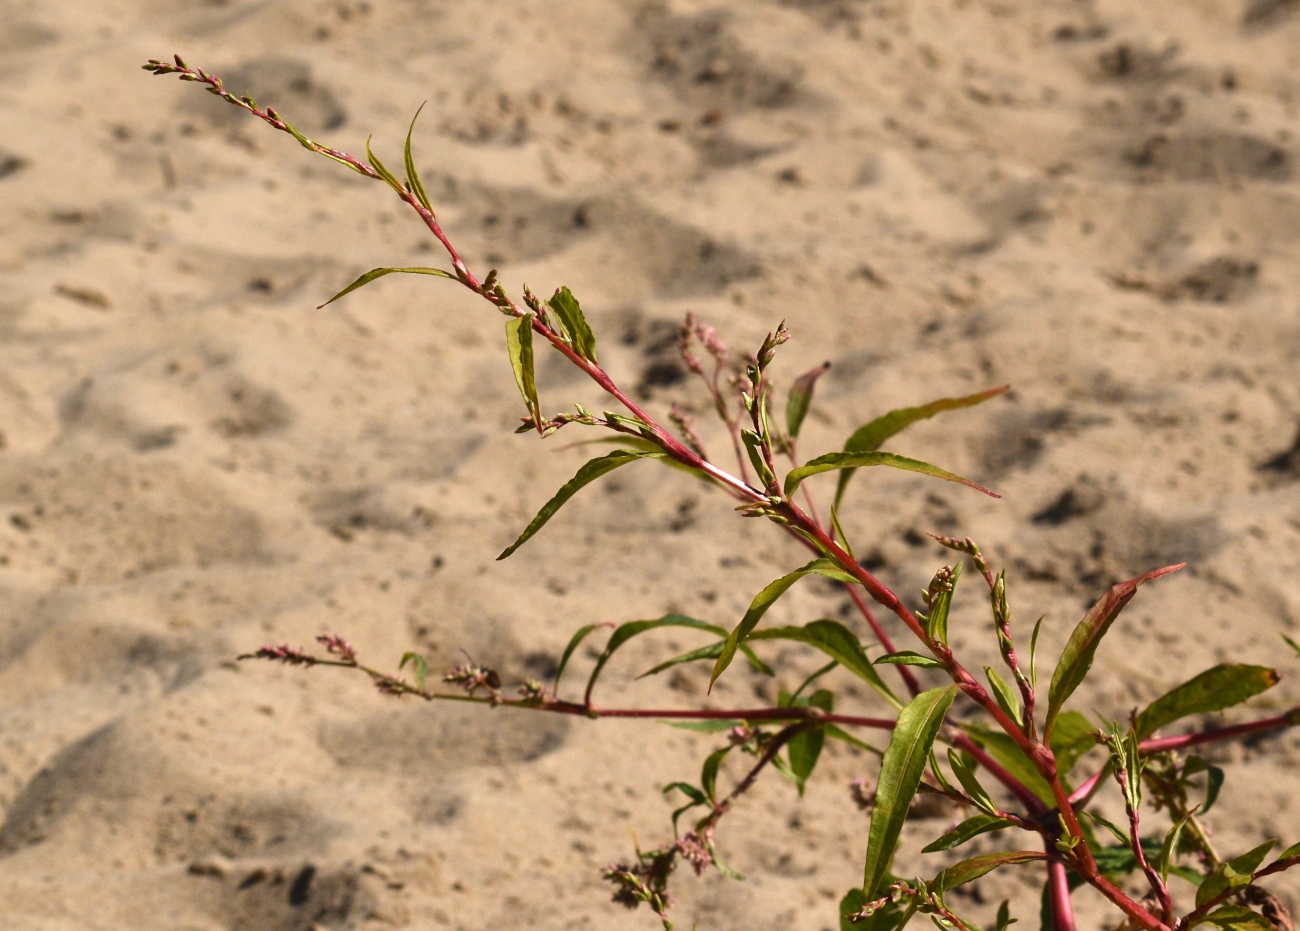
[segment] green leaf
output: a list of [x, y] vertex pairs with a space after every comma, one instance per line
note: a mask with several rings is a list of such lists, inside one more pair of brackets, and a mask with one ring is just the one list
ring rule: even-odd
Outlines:
[[[998, 388], [965, 397], [941, 399], [918, 407], [896, 409], [858, 428], [848, 439], [844, 448], [844, 452], [868, 452], [877, 450], [885, 441], [912, 424], [942, 412], [975, 405], [1005, 392], [1008, 386]], [[850, 469], [841, 473], [834, 502], [839, 503], [853, 474]]]
[[1050, 806], [1054, 805], [1054, 799], [1050, 787], [1013, 739], [1003, 732], [972, 723], [963, 725], [971, 738], [992, 756], [1019, 781]]
[[1289, 645], [1298, 656], [1300, 656], [1300, 643], [1289, 636], [1285, 634], [1281, 634], [1282, 639]]
[[1010, 917], [1009, 908], [1009, 900], [1003, 900], [998, 909], [996, 917], [996, 931], [1006, 931], [1010, 924], [1016, 923], [1019, 920]]
[[740, 719], [708, 719], [700, 721], [676, 721], [668, 720], [659, 722], [675, 728], [700, 733], [717, 733], [728, 731], [741, 723]]
[[1046, 853], [1034, 851], [1020, 851], [1008, 852], [1004, 851], [977, 856], [960, 862], [939, 872], [930, 884], [931, 890], [939, 894], [943, 893], [978, 878], [1004, 865], [1047, 859]]
[[842, 741], [858, 749], [872, 753], [878, 756], [883, 756], [883, 752], [877, 748], [865, 742], [834, 724], [828, 724], [823, 728], [828, 737]]
[[1098, 733], [1096, 725], [1082, 713], [1075, 711], [1067, 711], [1058, 716], [1049, 744], [1057, 760], [1058, 772], [1063, 777], [1069, 773], [1082, 755], [1096, 745]]
[[978, 814], [964, 821], [951, 831], [924, 847], [922, 852], [928, 853], [952, 849], [979, 835], [1011, 826], [1011, 822], [989, 814]]
[[1197, 909], [1227, 892], [1238, 890], [1250, 884], [1254, 874], [1269, 852], [1277, 843], [1277, 839], [1272, 839], [1233, 859], [1222, 863], [1206, 877], [1197, 890], [1195, 901]]
[[958, 690], [956, 684], [926, 691], [916, 696], [901, 712], [882, 761], [875, 806], [872, 813], [864, 871], [863, 891], [867, 902], [877, 897], [894, 853], [909, 806], [920, 784], [934, 742]]
[[524, 316], [510, 318], [505, 325], [509, 355], [516, 382], [535, 424], [540, 426], [542, 421], [534, 371], [534, 358], [532, 342], [532, 328], [533, 316], [529, 314]]
[[587, 361], [596, 362], [596, 339], [588, 324], [577, 300], [567, 287], [562, 287], [548, 302], [548, 306], [555, 312], [575, 352]]
[[1218, 797], [1225, 778], [1225, 772], [1220, 768], [1210, 763], [1200, 756], [1193, 755], [1188, 757], [1183, 769], [1183, 777], [1206, 772], [1206, 799], [1201, 809], [1200, 814], [1204, 815], [1211, 809]]
[[858, 638], [841, 623], [827, 619], [821, 619], [800, 627], [795, 626], [775, 628], [754, 631], [749, 637], [750, 641], [773, 639], [801, 642], [816, 648], [865, 681], [896, 708], [901, 708], [902, 704], [881, 678], [866, 655]]
[[717, 804], [716, 786], [718, 771], [722, 761], [732, 748], [728, 746], [715, 751], [707, 757], [702, 767], [701, 782], [704, 792], [710, 802]]
[[[948, 645], [948, 622], [952, 600], [955, 593], [955, 587], [961, 575], [962, 567], [960, 562], [953, 566], [941, 568], [929, 585], [926, 594], [929, 599], [928, 614], [924, 616], [926, 634], [934, 641]], [[946, 582], [940, 582], [946, 575]]]
[[[721, 655], [726, 643], [726, 630], [721, 628], [723, 637], [716, 642], [684, 653], [663, 662], [637, 677], [642, 678], [656, 674], [674, 666], [689, 662], [708, 659], [715, 660]], [[738, 647], [755, 670], [769, 676], [775, 676], [775, 671], [758, 657], [746, 643]]]
[[788, 433], [792, 439], [798, 437], [801, 427], [810, 407], [816, 382], [830, 367], [830, 361], [820, 365], [798, 377], [790, 388], [786, 410], [786, 420]]
[[813, 561], [769, 584], [755, 597], [746, 613], [736, 628], [732, 630], [723, 649], [716, 662], [709, 684], [710, 689], [724, 670], [730, 665], [739, 646], [747, 639], [768, 609], [798, 580], [809, 574], [817, 574], [843, 582], [854, 583], [857, 579], [840, 569], [831, 559], [822, 558]]
[[1278, 857], [1279, 860], [1287, 859], [1293, 857], [1300, 856], [1300, 842], [1287, 848], [1280, 853]]
[[[791, 738], [787, 745], [790, 768], [794, 776], [799, 795], [803, 795], [806, 783], [816, 765], [823, 747], [826, 735], [822, 727], [810, 727]], [[828, 690], [818, 690], [807, 700], [810, 706], [819, 708], [828, 714], [833, 712], [833, 696]]]
[[991, 666], [986, 666], [985, 671], [995, 699], [1001, 709], [1015, 722], [1023, 726], [1023, 716], [1019, 693]]
[[386, 183], [396, 192], [400, 195], [404, 193], [404, 189], [398, 180], [383, 164], [373, 152], [370, 145], [370, 138], [368, 138], [366, 144], [367, 157], [371, 166], [385, 183]]
[[1261, 666], [1234, 664], [1220, 664], [1204, 672], [1160, 697], [1138, 715], [1135, 726], [1139, 739], [1145, 738], [1171, 723], [1185, 717], [1219, 711], [1245, 701], [1276, 685], [1280, 678], [1275, 670]]
[[1274, 925], [1261, 915], [1243, 906], [1231, 905], [1223, 905], [1212, 912], [1203, 919], [1204, 922], [1213, 924], [1225, 931], [1276, 931]]
[[752, 430], [742, 429], [740, 433], [742, 442], [746, 450], [749, 459], [757, 474], [761, 487], [767, 489], [775, 486], [775, 476], [764, 457], [762, 436]]
[[861, 931], [863, 923], [852, 921], [852, 916], [858, 914], [865, 905], [866, 901], [861, 888], [853, 888], [842, 898], [839, 905], [840, 931]]
[[403, 267], [399, 268], [377, 268], [365, 273], [344, 289], [336, 294], [323, 304], [316, 308], [321, 309], [357, 289], [381, 277], [394, 273], [427, 275], [445, 278], [452, 280], [458, 280], [454, 274], [436, 268], [418, 267]]
[[[1130, 843], [1129, 836], [1111, 821], [1104, 817], [1091, 811], [1081, 810], [1077, 814], [1087, 817], [1110, 832], [1112, 836], [1116, 838], [1120, 845], [1125, 845]], [[1136, 864], [1136, 857], [1133, 862]]]
[[721, 637], [726, 634], [725, 628], [679, 614], [669, 614], [657, 619], [641, 620], [624, 623], [617, 627], [610, 637], [604, 649], [597, 659], [589, 678], [585, 693], [589, 696], [605, 665], [615, 652], [631, 639], [645, 632], [665, 627], [681, 627], [705, 631]]
[[934, 657], [928, 656], [912, 651], [898, 651], [893, 653], [885, 654], [875, 660], [875, 664], [907, 665], [922, 668], [944, 668], [944, 664]]
[[1163, 842], [1157, 863], [1157, 868], [1162, 879], [1167, 881], [1170, 867], [1176, 860], [1181, 836], [1186, 825], [1197, 811], [1200, 806], [1194, 806], [1171, 827]]
[[409, 661], [412, 665], [417, 689], [424, 689], [428, 671], [428, 664], [426, 660], [421, 654], [414, 652], [405, 652], [399, 664], [399, 671], [404, 668]]
[[563, 486], [542, 508], [515, 542], [505, 549], [496, 559], [500, 560], [507, 558], [542, 528], [561, 507], [580, 490], [592, 481], [625, 464], [647, 457], [661, 458], [665, 455], [662, 451], [630, 450], [616, 450], [604, 456], [593, 459], [582, 466], [572, 479]]
[[1181, 569], [1185, 562], [1150, 572], [1137, 578], [1114, 585], [1093, 606], [1075, 628], [1059, 660], [1049, 688], [1049, 705], [1043, 733], [1049, 736], [1063, 705], [1083, 681], [1092, 665], [1097, 647], [1119, 613], [1132, 599], [1141, 585]]
[[413, 159], [411, 146], [413, 130], [424, 104], [421, 104], [411, 122], [405, 142], [404, 157], [407, 185], [422, 206], [433, 215], [433, 209], [421, 181]]
[[560, 681], [570, 659], [577, 648], [587, 636], [600, 627], [610, 626], [606, 624], [588, 624], [578, 629], [572, 637], [563, 652], [554, 677], [554, 689], [558, 693]]
[[991, 815], [996, 811], [996, 807], [987, 792], [978, 781], [973, 768], [973, 763], [950, 748], [947, 752], [950, 765], [954, 774], [964, 789], [966, 793], [980, 810]]
[[1037, 686], [1036, 654], [1038, 644], [1038, 640], [1045, 615], [1039, 618], [1035, 625], [1032, 633], [1030, 651], [1030, 680], [1031, 684], [1036, 690]]
[[708, 799], [705, 794], [695, 787], [689, 784], [682, 782], [673, 782], [666, 786], [662, 790], [665, 795], [674, 789], [680, 791], [696, 804], [701, 805], [708, 803]]
[[979, 484], [925, 462], [886, 452], [872, 451], [868, 452], [833, 452], [817, 457], [801, 467], [792, 470], [787, 474], [784, 484], [784, 492], [787, 497], [791, 496], [801, 483], [810, 476], [830, 471], [882, 465], [923, 474], [968, 486], [995, 498], [1000, 496]]

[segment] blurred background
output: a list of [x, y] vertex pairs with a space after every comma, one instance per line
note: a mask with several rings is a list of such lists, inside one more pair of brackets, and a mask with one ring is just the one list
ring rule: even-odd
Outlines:
[[[416, 648], [440, 671], [470, 656], [514, 680], [547, 675], [574, 628], [677, 611], [732, 627], [757, 589], [807, 558], [797, 545], [688, 478], [642, 463], [587, 489], [508, 563], [493, 559], [592, 451], [574, 426], [544, 443], [509, 432], [522, 416], [497, 315], [449, 281], [391, 277], [322, 310], [315, 307], [369, 267], [443, 264], [435, 242], [391, 194], [175, 78], [150, 78], [139, 65], [178, 52], [328, 144], [398, 163], [410, 118], [424, 101], [413, 144], [437, 211], [472, 268], [545, 293], [565, 283], [582, 299], [611, 372], [657, 415], [683, 404], [720, 460], [727, 441], [675, 356], [676, 325], [688, 310], [715, 324], [733, 349], [750, 351], [784, 318], [794, 335], [773, 370], [784, 381], [829, 359], [800, 447], [805, 457], [840, 447], [854, 427], [889, 409], [1010, 383], [1006, 397], [918, 425], [890, 446], [991, 485], [1001, 501], [911, 475], [858, 475], [842, 518], [866, 564], [911, 599], [946, 557], [924, 531], [974, 536], [1009, 576], [1013, 621], [1022, 638], [1041, 614], [1049, 663], [1086, 606], [1114, 581], [1182, 559], [1190, 568], [1143, 590], [1113, 631], [1075, 708], [1113, 720], [1217, 661], [1277, 664], [1284, 682], [1231, 719], [1275, 713], [1300, 701], [1296, 659], [1278, 636], [1300, 626], [1300, 11], [1296, 0], [301, 0], [2, 0], [0, 21], [0, 923], [11, 930], [650, 929], [655, 918], [611, 904], [600, 867], [672, 836], [663, 784], [693, 778], [716, 738], [661, 726], [399, 702], [342, 673], [235, 663], [237, 653], [336, 630], [385, 667]], [[723, 821], [718, 848], [747, 881], [677, 874], [677, 926], [722, 931], [835, 930], [838, 898], [860, 881], [868, 818], [851, 801], [849, 780], [875, 777], [874, 757], [830, 746], [804, 797], [772, 775]], [[1229, 782], [1208, 822], [1222, 850], [1300, 839], [1300, 737], [1283, 733], [1209, 751]], [[701, 704], [706, 669], [634, 682], [651, 663], [700, 642], [681, 632], [644, 636], [620, 652], [601, 685], [606, 704]], [[1026, 927], [1036, 927], [1041, 873], [1014, 867], [968, 885], [962, 908], [982, 922], [1008, 897]], [[820, 661], [790, 647], [777, 683], [734, 666], [714, 693], [720, 707], [770, 700]], [[805, 581], [771, 612], [779, 624], [833, 616], [867, 633], [835, 586]], [[972, 585], [957, 601], [952, 637], [971, 667], [995, 658], [986, 606]], [[553, 353], [538, 362], [544, 408], [609, 405]], [[909, 822], [899, 873], [933, 872], [948, 861], [917, 851], [959, 816], [930, 808]], [[1088, 890], [1075, 895], [1082, 929], [1116, 924]], [[841, 707], [880, 712], [878, 700], [837, 677]], [[1296, 878], [1271, 886], [1299, 905]]]

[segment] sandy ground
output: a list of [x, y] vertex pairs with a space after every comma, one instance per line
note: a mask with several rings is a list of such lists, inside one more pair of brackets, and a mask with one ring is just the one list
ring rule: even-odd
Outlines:
[[[0, 13], [0, 924], [5, 929], [652, 929], [653, 917], [610, 904], [599, 867], [669, 833], [665, 782], [693, 777], [712, 740], [666, 727], [395, 702], [344, 674], [233, 663], [248, 648], [338, 630], [383, 664], [416, 647], [440, 670], [469, 654], [513, 679], [543, 674], [576, 626], [680, 611], [730, 626], [759, 587], [806, 557], [772, 527], [734, 519], [728, 499], [652, 465], [631, 466], [580, 497], [508, 563], [492, 558], [587, 456], [574, 427], [545, 444], [509, 433], [520, 412], [496, 315], [445, 281], [391, 278], [322, 311], [314, 306], [369, 266], [433, 264], [442, 257], [392, 196], [175, 80], [147, 77], [138, 65], [177, 52], [278, 108], [325, 142], [360, 152], [367, 134], [393, 165], [410, 115], [426, 100], [415, 145], [446, 226], [477, 270], [497, 265], [510, 287], [571, 285], [588, 309], [610, 370], [660, 414], [675, 400], [706, 412], [705, 399], [673, 364], [671, 333], [687, 309], [714, 321], [734, 346], [751, 348], [783, 317], [796, 335], [776, 364], [783, 379], [831, 359], [802, 447], [809, 454], [836, 448], [856, 425], [890, 408], [1011, 382], [1006, 399], [918, 426], [892, 446], [994, 485], [1002, 501], [905, 475], [859, 475], [844, 519], [860, 553], [900, 592], [915, 593], [944, 558], [918, 531], [973, 534], [1009, 573], [1018, 631], [1045, 613], [1044, 653], [1052, 658], [1085, 606], [1111, 581], [1184, 558], [1190, 569], [1145, 590], [1116, 626], [1076, 707], [1114, 718], [1216, 661], [1277, 663], [1285, 680], [1236, 720], [1295, 704], [1300, 676], [1277, 634], [1300, 627], [1300, 10], [1292, 0], [681, 0], [318, 0], [4, 0]], [[836, 927], [835, 901], [859, 880], [868, 819], [852, 806], [846, 783], [876, 769], [871, 756], [832, 747], [803, 799], [774, 776], [725, 821], [719, 847], [747, 881], [678, 876], [680, 928], [820, 931]], [[1300, 737], [1282, 735], [1212, 751], [1230, 778], [1209, 825], [1228, 851], [1274, 836], [1300, 841]], [[697, 638], [666, 634], [632, 643], [607, 674], [602, 701], [646, 706], [703, 702], [704, 669], [634, 684], [633, 674]], [[962, 904], [981, 921], [1008, 895], [1032, 929], [1040, 875], [1027, 869], [981, 879]], [[780, 623], [854, 615], [833, 586], [802, 583], [771, 614]], [[987, 616], [969, 588], [951, 626], [972, 667], [994, 658]], [[538, 373], [545, 405], [608, 405], [558, 360], [547, 356]], [[946, 860], [915, 852], [953, 820], [951, 812], [910, 823], [900, 870], [930, 872]], [[735, 668], [714, 694], [721, 707], [773, 698], [774, 683]], [[881, 711], [881, 703], [837, 677], [842, 707]], [[779, 684], [789, 688], [817, 659], [790, 648]], [[1078, 893], [1082, 928], [1109, 926], [1096, 896]], [[1300, 881], [1274, 884], [1297, 905]]]

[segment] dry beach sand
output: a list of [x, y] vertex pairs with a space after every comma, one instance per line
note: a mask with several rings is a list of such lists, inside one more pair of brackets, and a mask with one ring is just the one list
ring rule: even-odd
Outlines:
[[[688, 309], [715, 323], [733, 346], [752, 348], [783, 317], [795, 335], [776, 363], [782, 379], [831, 359], [802, 446], [808, 454], [836, 448], [856, 425], [890, 408], [1011, 382], [1007, 398], [916, 426], [891, 447], [969, 475], [1003, 493], [1002, 501], [901, 473], [858, 475], [844, 523], [882, 578], [912, 598], [944, 557], [921, 531], [973, 534], [1008, 572], [1018, 631], [1044, 613], [1044, 655], [1053, 658], [1086, 605], [1112, 581], [1185, 558], [1190, 568], [1145, 589], [1116, 626], [1076, 707], [1115, 718], [1216, 661], [1276, 663], [1284, 682], [1232, 719], [1275, 713], [1300, 701], [1300, 670], [1278, 635], [1300, 629], [1300, 11], [1294, 0], [302, 0], [2, 0], [0, 31], [0, 925], [5, 931], [655, 928], [653, 916], [610, 904], [600, 866], [669, 835], [664, 783], [694, 776], [712, 740], [668, 727], [396, 702], [346, 674], [233, 663], [240, 651], [338, 630], [382, 665], [418, 648], [441, 670], [469, 654], [513, 679], [543, 674], [578, 625], [682, 612], [731, 626], [756, 590], [806, 556], [772, 527], [735, 519], [728, 499], [651, 464], [633, 465], [585, 492], [509, 562], [493, 558], [591, 451], [574, 427], [545, 443], [508, 432], [522, 412], [505, 357], [500, 318], [446, 281], [390, 278], [321, 311], [314, 306], [370, 266], [436, 264], [442, 256], [391, 195], [188, 86], [140, 72], [143, 60], [180, 52], [333, 145], [361, 152], [366, 135], [393, 165], [412, 112], [427, 100], [414, 143], [447, 228], [480, 273], [495, 264], [510, 287], [571, 285], [589, 311], [609, 369], [659, 414], [673, 401], [707, 409], [673, 360], [673, 328]], [[836, 927], [836, 901], [859, 880], [868, 819], [851, 804], [847, 782], [876, 771], [872, 756], [832, 747], [803, 799], [773, 775], [724, 821], [719, 847], [746, 882], [677, 875], [679, 928], [816, 931]], [[1300, 735], [1275, 735], [1209, 752], [1230, 774], [1209, 823], [1222, 850], [1240, 850], [1270, 835], [1300, 841]], [[633, 675], [698, 638], [660, 633], [627, 646], [604, 679], [604, 703], [683, 706], [705, 701], [703, 668], [635, 683]], [[980, 921], [1006, 896], [1034, 929], [1040, 873], [1027, 868], [986, 876], [961, 902]], [[800, 584], [770, 615], [781, 624], [855, 615], [830, 584]], [[953, 636], [976, 666], [994, 659], [986, 612], [972, 586], [959, 601]], [[550, 355], [538, 371], [545, 406], [608, 404]], [[910, 821], [900, 872], [930, 871], [948, 861], [916, 851], [952, 821], [952, 811]], [[709, 700], [724, 708], [773, 699], [774, 683], [735, 667]], [[1077, 893], [1081, 928], [1114, 924], [1095, 894]], [[879, 712], [878, 701], [838, 677], [843, 706]], [[789, 648], [786, 688], [818, 660]], [[1286, 877], [1272, 887], [1300, 905], [1300, 880]]]

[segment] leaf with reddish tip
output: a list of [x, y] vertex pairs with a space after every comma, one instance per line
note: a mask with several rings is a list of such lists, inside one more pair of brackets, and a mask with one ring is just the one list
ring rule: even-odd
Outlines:
[[792, 439], [797, 437], [810, 407], [816, 382], [830, 367], [830, 362], [825, 362], [815, 368], [798, 377], [790, 388], [786, 411], [787, 430]]
[[[1001, 387], [963, 397], [941, 399], [922, 406], [898, 409], [881, 416], [857, 429], [847, 440], [844, 448], [844, 452], [861, 452], [877, 450], [888, 439], [912, 424], [942, 412], [976, 405], [1006, 392], [1010, 386]], [[851, 469], [841, 473], [835, 497], [837, 506], [841, 499], [853, 474]]]
[[878, 896], [896, 847], [910, 804], [918, 789], [935, 740], [958, 690], [956, 684], [919, 693], [901, 712], [882, 761], [875, 805], [872, 813], [864, 871], [863, 893], [866, 901], [872, 901]]
[[925, 462], [891, 453], [876, 451], [857, 452], [847, 451], [826, 454], [812, 460], [803, 466], [792, 470], [787, 474], [784, 485], [784, 493], [788, 498], [806, 478], [823, 472], [881, 465], [922, 474], [965, 485], [995, 498], [999, 495], [972, 481]]
[[1043, 735], [1049, 736], [1063, 705], [1083, 681], [1090, 669], [1099, 643], [1123, 608], [1130, 602], [1142, 584], [1162, 577], [1185, 567], [1185, 562], [1148, 572], [1137, 578], [1115, 584], [1097, 601], [1075, 628], [1059, 660], [1049, 688], [1049, 704]]
[[665, 454], [661, 451], [631, 450], [616, 450], [607, 455], [589, 461], [546, 503], [515, 542], [505, 549], [496, 559], [500, 560], [507, 558], [541, 529], [558, 510], [582, 488], [596, 479], [621, 466], [639, 459], [650, 457], [662, 458]]
[[1245, 701], [1267, 690], [1278, 683], [1280, 678], [1276, 671], [1267, 667], [1236, 664], [1220, 664], [1204, 672], [1160, 697], [1139, 714], [1134, 725], [1139, 739], [1146, 738], [1161, 728], [1182, 718], [1219, 711]]
[[415, 267], [405, 267], [403, 268], [376, 268], [362, 275], [346, 288], [336, 294], [323, 304], [318, 306], [317, 310], [322, 308], [357, 289], [381, 277], [394, 273], [427, 275], [445, 278], [452, 280], [460, 280], [453, 274], [437, 268]]

